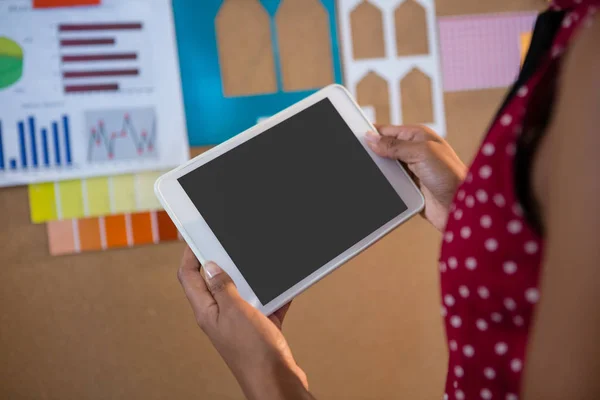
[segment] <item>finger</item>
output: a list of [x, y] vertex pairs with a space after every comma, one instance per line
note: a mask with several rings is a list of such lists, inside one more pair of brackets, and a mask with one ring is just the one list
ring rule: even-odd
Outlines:
[[180, 267], [178, 271], [178, 278], [184, 290], [186, 296], [191, 306], [197, 321], [202, 326], [208, 324], [213, 316], [212, 311], [215, 307], [217, 303], [211, 294], [200, 273], [200, 265], [197, 259], [189, 247], [185, 248]]
[[395, 138], [408, 141], [423, 141], [428, 140], [439, 141], [440, 137], [428, 128], [424, 126], [416, 125], [404, 125], [400, 126], [388, 125], [375, 125], [381, 135]]
[[201, 272], [209, 292], [217, 303], [221, 312], [223, 308], [231, 305], [241, 300], [242, 300], [236, 287], [229, 275], [222, 270], [218, 265], [213, 262], [209, 262], [202, 266]]
[[368, 132], [366, 137], [367, 139], [367, 143], [374, 152], [383, 157], [396, 159], [406, 163], [413, 163], [425, 160], [425, 158], [429, 149], [426, 142], [418, 142], [402, 140], [391, 137], [382, 136], [372, 132]]
[[269, 319], [281, 330], [282, 325], [285, 317], [289, 308], [291, 305], [291, 300], [290, 302], [286, 304], [269, 316]]

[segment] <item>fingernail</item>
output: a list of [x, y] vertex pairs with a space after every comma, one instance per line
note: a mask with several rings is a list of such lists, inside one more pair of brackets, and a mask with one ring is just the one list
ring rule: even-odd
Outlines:
[[223, 272], [222, 270], [216, 263], [212, 262], [208, 262], [201, 268], [203, 268], [205, 277], [210, 280], [211, 279]]
[[367, 131], [366, 136], [366, 140], [371, 143], [375, 144], [379, 142], [381, 138], [382, 137], [378, 134], [372, 131]]

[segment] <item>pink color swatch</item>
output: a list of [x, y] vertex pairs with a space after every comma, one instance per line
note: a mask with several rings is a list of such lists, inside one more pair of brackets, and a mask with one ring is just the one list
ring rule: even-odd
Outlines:
[[510, 86], [517, 77], [520, 67], [520, 38], [522, 33], [532, 31], [534, 26], [536, 13], [512, 13], [510, 14], [480, 15], [438, 18], [443, 74], [444, 91], [448, 92], [502, 87]]

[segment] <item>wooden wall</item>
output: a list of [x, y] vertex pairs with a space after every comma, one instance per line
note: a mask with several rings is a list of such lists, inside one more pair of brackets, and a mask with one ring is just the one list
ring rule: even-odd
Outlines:
[[[181, 243], [63, 257], [49, 257], [44, 225], [30, 225], [26, 187], [0, 189], [0, 284], [0, 399], [242, 399], [241, 393], [226, 367], [195, 323], [176, 278], [176, 272], [183, 247]], [[314, 395], [321, 399], [437, 399], [442, 397], [447, 357], [440, 315], [437, 262], [440, 235], [417, 217], [395, 231], [297, 299], [288, 315], [284, 330], [297, 359], [308, 375]], [[505, 91], [496, 89], [450, 94], [445, 95], [449, 141], [466, 161], [470, 160], [496, 108], [502, 100]], [[437, 6], [439, 15], [446, 15], [538, 9], [546, 3], [541, 0], [439, 0]], [[294, 88], [298, 81], [291, 78], [298, 67], [284, 77], [287, 86]], [[293, 37], [286, 31], [286, 40], [292, 47], [296, 39], [301, 46], [303, 36]], [[254, 87], [232, 87], [231, 93], [253, 91]], [[271, 88], [274, 82], [256, 82], [258, 87]], [[303, 13], [297, 1], [291, 14]], [[307, 71], [322, 71], [316, 66], [306, 65]], [[278, 19], [277, 24], [285, 26], [285, 21]]]

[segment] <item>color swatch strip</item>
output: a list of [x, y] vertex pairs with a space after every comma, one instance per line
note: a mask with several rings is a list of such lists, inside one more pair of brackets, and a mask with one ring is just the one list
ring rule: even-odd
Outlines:
[[31, 219], [33, 223], [42, 223], [59, 220], [69, 220], [74, 218], [95, 217], [116, 214], [161, 210], [162, 208], [154, 193], [153, 186], [155, 181], [164, 172], [150, 172], [144, 173], [85, 179], [81, 180], [72, 180], [29, 185], [29, 196]]
[[47, 224], [47, 231], [50, 254], [55, 256], [92, 251], [97, 251], [146, 245], [179, 240], [178, 231], [165, 211], [152, 211], [150, 212], [130, 213], [98, 217], [52, 221]]
[[447, 92], [505, 87], [510, 86], [517, 76], [520, 68], [521, 44], [521, 33], [533, 31], [536, 13], [510, 13], [512, 14], [481, 15], [450, 17], [443, 17], [438, 20], [442, 61], [444, 89]]

